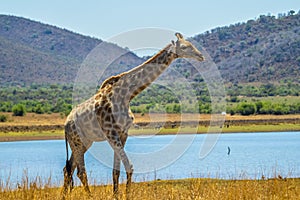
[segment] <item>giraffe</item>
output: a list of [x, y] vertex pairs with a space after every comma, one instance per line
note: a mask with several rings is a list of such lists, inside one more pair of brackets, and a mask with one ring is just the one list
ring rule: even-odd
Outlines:
[[[155, 55], [142, 64], [128, 71], [109, 78], [104, 81], [99, 89], [94, 96], [74, 108], [68, 116], [65, 123], [65, 136], [67, 157], [66, 164], [64, 168], [64, 185], [62, 191], [63, 199], [68, 191], [69, 186], [71, 191], [73, 187], [73, 173], [77, 167], [77, 175], [83, 185], [86, 192], [90, 194], [85, 166], [84, 157], [85, 152], [90, 148], [93, 142], [98, 141], [108, 141], [114, 152], [114, 160], [112, 173], [113, 181], [113, 193], [117, 194], [118, 190], [121, 161], [126, 171], [127, 178], [126, 189], [126, 193], [130, 193], [130, 188], [133, 171], [133, 166], [125, 152], [124, 148], [128, 135], [128, 131], [134, 120], [134, 116], [130, 109], [130, 101], [137, 95], [147, 87], [162, 74], [165, 69], [177, 58], [192, 58], [199, 61], [204, 61], [204, 55], [188, 41], [183, 38], [182, 34], [176, 32], [177, 42], [173, 41]], [[68, 143], [72, 151], [70, 159], [68, 153]]]

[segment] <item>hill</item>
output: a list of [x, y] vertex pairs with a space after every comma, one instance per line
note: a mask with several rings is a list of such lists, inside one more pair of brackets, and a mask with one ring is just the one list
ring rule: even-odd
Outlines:
[[[34, 21], [20, 17], [0, 15], [0, 82], [1, 86], [8, 85], [29, 85], [33, 83], [51, 84], [56, 83], [73, 83], [80, 65], [88, 54], [98, 45], [102, 43], [101, 47], [105, 48], [107, 54], [113, 54], [125, 50], [116, 45], [103, 42], [102, 40], [85, 36], [63, 29], [53, 26]], [[141, 59], [130, 52], [122, 57], [122, 64], [126, 66], [136, 65]]]
[[[205, 48], [217, 65], [225, 82], [234, 84], [271, 83], [285, 83], [290, 82], [299, 84], [300, 58], [300, 14], [291, 11], [287, 14], [279, 14], [279, 17], [262, 15], [255, 20], [250, 20], [246, 22], [223, 27], [219, 27], [201, 34], [199, 34], [191, 38]], [[64, 29], [19, 17], [3, 15], [0, 15], [0, 81], [1, 85], [29, 85], [33, 83], [72, 83], [84, 58], [98, 45], [102, 43], [106, 53], [111, 54], [110, 58], [123, 49], [115, 45], [106, 43], [99, 39], [89, 37], [74, 33]], [[114, 62], [115, 68], [110, 70], [109, 74], [115, 74], [133, 67], [144, 61], [131, 52]], [[194, 81], [193, 71], [186, 73], [189, 71], [185, 65], [179, 70], [188, 78]], [[182, 61], [177, 64], [184, 65]], [[122, 64], [122, 68], [118, 67]]]
[[[113, 44], [107, 43], [99, 39], [77, 34], [64, 29], [23, 18], [14, 16], [0, 15], [0, 112], [11, 112], [16, 108], [26, 107], [26, 112], [45, 113], [61, 113], [68, 114], [72, 108], [74, 97], [77, 98], [73, 91], [78, 91], [80, 97], [87, 97], [95, 92], [95, 76], [98, 83], [109, 76], [129, 69], [143, 62], [147, 58], [139, 58], [134, 54]], [[291, 114], [300, 113], [299, 97], [300, 93], [300, 81], [299, 77], [300, 65], [300, 14], [291, 11], [287, 14], [281, 14], [277, 17], [261, 15], [258, 19], [223, 27], [219, 27], [190, 38], [206, 49], [218, 67], [225, 83], [228, 103], [226, 111], [231, 113], [250, 114]], [[205, 82], [184, 60], [178, 60], [170, 71], [177, 71], [184, 75], [191, 82], [199, 101], [199, 107], [181, 107], [178, 97], [182, 96], [180, 92], [186, 90], [180, 85], [176, 95], [166, 87], [158, 85], [153, 85], [142, 93], [131, 102], [132, 111], [136, 113], [159, 112], [178, 113], [182, 111], [187, 112], [198, 110], [202, 113], [212, 113], [210, 95]], [[77, 88], [73, 86], [76, 75], [86, 73], [85, 77], [81, 81], [92, 81], [93, 86], [88, 89]], [[269, 101], [268, 96], [295, 96], [296, 102], [284, 97], [284, 102]], [[93, 68], [86, 68], [90, 71], [81, 70], [82, 63], [87, 65], [91, 64]], [[98, 68], [109, 65], [104, 73], [99, 72]], [[85, 58], [93, 54], [97, 55], [85, 63]], [[117, 59], [113, 60], [119, 54], [123, 55]], [[163, 75], [170, 76], [170, 72]], [[88, 85], [84, 82], [84, 86]]]
[[279, 14], [278, 17], [267, 15], [269, 16], [262, 15], [255, 20], [250, 20], [245, 23], [240, 23], [224, 27], [219, 27], [201, 34], [197, 35], [192, 38], [198, 42], [205, 48], [217, 65], [225, 82], [229, 83], [244, 83], [248, 84], [253, 82], [264, 83], [272, 83], [287, 82], [300, 83], [300, 11], [297, 15], [293, 10], [285, 14]]

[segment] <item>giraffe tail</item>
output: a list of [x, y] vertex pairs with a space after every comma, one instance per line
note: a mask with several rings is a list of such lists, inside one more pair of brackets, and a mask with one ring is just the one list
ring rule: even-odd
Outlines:
[[71, 161], [69, 159], [69, 152], [68, 143], [67, 136], [65, 133], [65, 137], [66, 151], [66, 170], [68, 178], [72, 178], [70, 180], [70, 190], [72, 190], [74, 186], [74, 183], [72, 173], [72, 169], [71, 165], [72, 165]]

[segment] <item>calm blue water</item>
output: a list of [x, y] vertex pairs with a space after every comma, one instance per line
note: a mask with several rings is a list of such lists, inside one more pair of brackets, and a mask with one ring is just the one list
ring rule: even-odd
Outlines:
[[[130, 137], [127, 142], [126, 149], [135, 169], [134, 180], [139, 181], [158, 179], [174, 179], [192, 177], [205, 177], [231, 179], [253, 178], [261, 178], [262, 174], [266, 177], [273, 177], [279, 174], [284, 177], [300, 177], [300, 132], [275, 132], [273, 133], [246, 133], [222, 134], [218, 139], [217, 143], [206, 157], [200, 159], [200, 152], [201, 146], [205, 140], [206, 135], [190, 135], [139, 137]], [[46, 181], [49, 176], [53, 184], [62, 184], [63, 179], [62, 168], [64, 167], [66, 155], [65, 148], [65, 142], [61, 140], [44, 141], [8, 142], [0, 143], [0, 182], [6, 184], [7, 179], [12, 187], [18, 182], [21, 182], [24, 175], [28, 176], [31, 181], [37, 176]], [[97, 184], [106, 183], [111, 183], [111, 169], [113, 156], [111, 149], [106, 142], [102, 142], [94, 144], [85, 157], [87, 171], [91, 183]], [[228, 156], [228, 146], [231, 150]], [[124, 172], [121, 178], [125, 179]]]

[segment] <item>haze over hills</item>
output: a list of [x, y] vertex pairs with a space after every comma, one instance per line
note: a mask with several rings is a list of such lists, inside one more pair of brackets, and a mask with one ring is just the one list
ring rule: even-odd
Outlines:
[[[282, 15], [279, 17], [261, 15], [257, 20], [250, 20], [247, 22], [214, 29], [205, 33], [197, 35], [191, 38], [205, 48], [217, 65], [223, 78], [226, 83], [248, 83], [285, 82], [290, 81], [294, 83], [299, 83], [300, 59], [300, 15], [290, 11], [287, 15]], [[100, 43], [108, 57], [112, 57], [116, 54], [125, 50], [115, 45], [106, 43], [99, 39], [83, 36], [60, 28], [23, 18], [14, 16], [0, 15], [0, 82], [1, 86], [14, 84], [21, 85], [29, 85], [32, 83], [72, 83], [76, 77], [77, 72], [85, 57]], [[112, 63], [116, 67], [109, 70], [111, 74], [115, 74], [133, 67], [143, 62], [143, 60], [132, 53], [128, 53]], [[188, 73], [184, 66], [181, 72], [186, 73], [186, 77], [193, 79], [193, 72]], [[96, 63], [100, 66], [104, 63]]]

